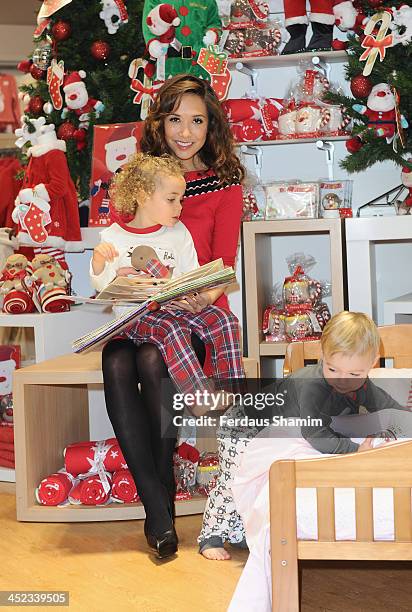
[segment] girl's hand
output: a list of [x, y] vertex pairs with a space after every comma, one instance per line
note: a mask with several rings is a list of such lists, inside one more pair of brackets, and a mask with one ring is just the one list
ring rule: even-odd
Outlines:
[[119, 254], [116, 248], [112, 243], [102, 242], [94, 249], [93, 253], [92, 262], [92, 266], [94, 274], [98, 275], [103, 271], [106, 262], [110, 262], [114, 260]]
[[168, 303], [166, 309], [172, 311], [180, 309], [196, 314], [201, 312], [210, 304], [207, 293], [193, 293], [195, 294], [188, 295], [181, 299], [173, 301]]
[[124, 266], [126, 267], [122, 267], [117, 270], [117, 274], [118, 278], [120, 276], [125, 277], [133, 275], [138, 276], [150, 276], [148, 275], [143, 275], [134, 268], [129, 266]]

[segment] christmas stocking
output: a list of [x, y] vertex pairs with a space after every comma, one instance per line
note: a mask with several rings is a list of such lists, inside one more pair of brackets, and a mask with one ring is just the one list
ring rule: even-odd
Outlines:
[[48, 233], [44, 226], [51, 220], [48, 214], [50, 209], [50, 204], [39, 198], [34, 196], [32, 201], [29, 205], [28, 211], [27, 211], [22, 220], [22, 226], [27, 232], [34, 243], [38, 244], [42, 244], [48, 239]]
[[63, 105], [63, 100], [60, 89], [63, 82], [64, 76], [64, 63], [61, 59], [58, 63], [56, 59], [52, 59], [51, 65], [47, 68], [47, 82], [51, 98], [53, 105], [56, 110], [60, 110]]

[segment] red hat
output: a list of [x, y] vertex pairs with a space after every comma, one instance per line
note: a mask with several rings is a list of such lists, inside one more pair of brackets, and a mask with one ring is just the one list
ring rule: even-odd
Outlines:
[[147, 25], [150, 26], [155, 24], [160, 25], [177, 27], [180, 23], [180, 19], [174, 7], [169, 4], [159, 4], [152, 9], [149, 14], [146, 20]]
[[136, 137], [134, 133], [134, 127], [129, 124], [119, 124], [112, 132], [105, 144], [105, 148], [110, 143], [125, 139], [132, 138], [137, 142]]
[[82, 82], [82, 81], [86, 76], [86, 72], [82, 70], [78, 70], [80, 71], [74, 71], [67, 75], [66, 76], [63, 83], [63, 91], [67, 87], [74, 84]]

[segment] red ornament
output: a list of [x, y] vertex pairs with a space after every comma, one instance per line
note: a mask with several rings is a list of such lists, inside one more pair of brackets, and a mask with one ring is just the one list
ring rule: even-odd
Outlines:
[[107, 59], [110, 53], [110, 48], [109, 44], [103, 41], [95, 41], [91, 46], [90, 50], [93, 57], [97, 60], [102, 61]]
[[60, 42], [66, 40], [70, 37], [71, 33], [71, 25], [67, 22], [62, 20], [58, 20], [52, 27], [52, 34], [55, 40]]
[[32, 64], [29, 71], [33, 78], [37, 80], [44, 80], [46, 75], [46, 71], [42, 70], [39, 68], [34, 64]]
[[364, 98], [368, 97], [372, 89], [372, 84], [369, 78], [362, 75], [358, 75], [351, 79], [350, 87], [352, 94], [357, 98]]
[[66, 141], [71, 139], [74, 138], [74, 134], [76, 130], [75, 126], [71, 123], [71, 122], [67, 121], [62, 123], [59, 127], [57, 131], [57, 135], [59, 139]]
[[29, 112], [30, 112], [35, 115], [40, 115], [43, 111], [44, 100], [39, 96], [37, 95], [32, 97], [31, 96], [28, 107]]
[[352, 154], [357, 152], [362, 148], [363, 144], [360, 138], [356, 136], [346, 141], [346, 147], [348, 151], [348, 152]]
[[82, 129], [76, 129], [73, 134], [73, 137], [76, 141], [81, 142], [86, 140], [86, 134], [87, 136], [86, 130]]
[[346, 50], [347, 46], [347, 41], [340, 40], [338, 39], [334, 39], [332, 43], [332, 49], [336, 51], [345, 50]]
[[32, 65], [32, 61], [27, 59], [28, 60], [22, 60], [22, 61], [18, 63], [17, 68], [20, 71], [27, 74], [28, 72], [29, 74]]

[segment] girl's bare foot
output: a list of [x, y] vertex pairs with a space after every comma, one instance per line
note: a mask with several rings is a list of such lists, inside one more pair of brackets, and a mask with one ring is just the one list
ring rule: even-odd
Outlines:
[[214, 548], [208, 548], [201, 552], [201, 553], [206, 559], [211, 560], [229, 560], [231, 559], [231, 555], [229, 553], [225, 548], [221, 547], [218, 547]]

